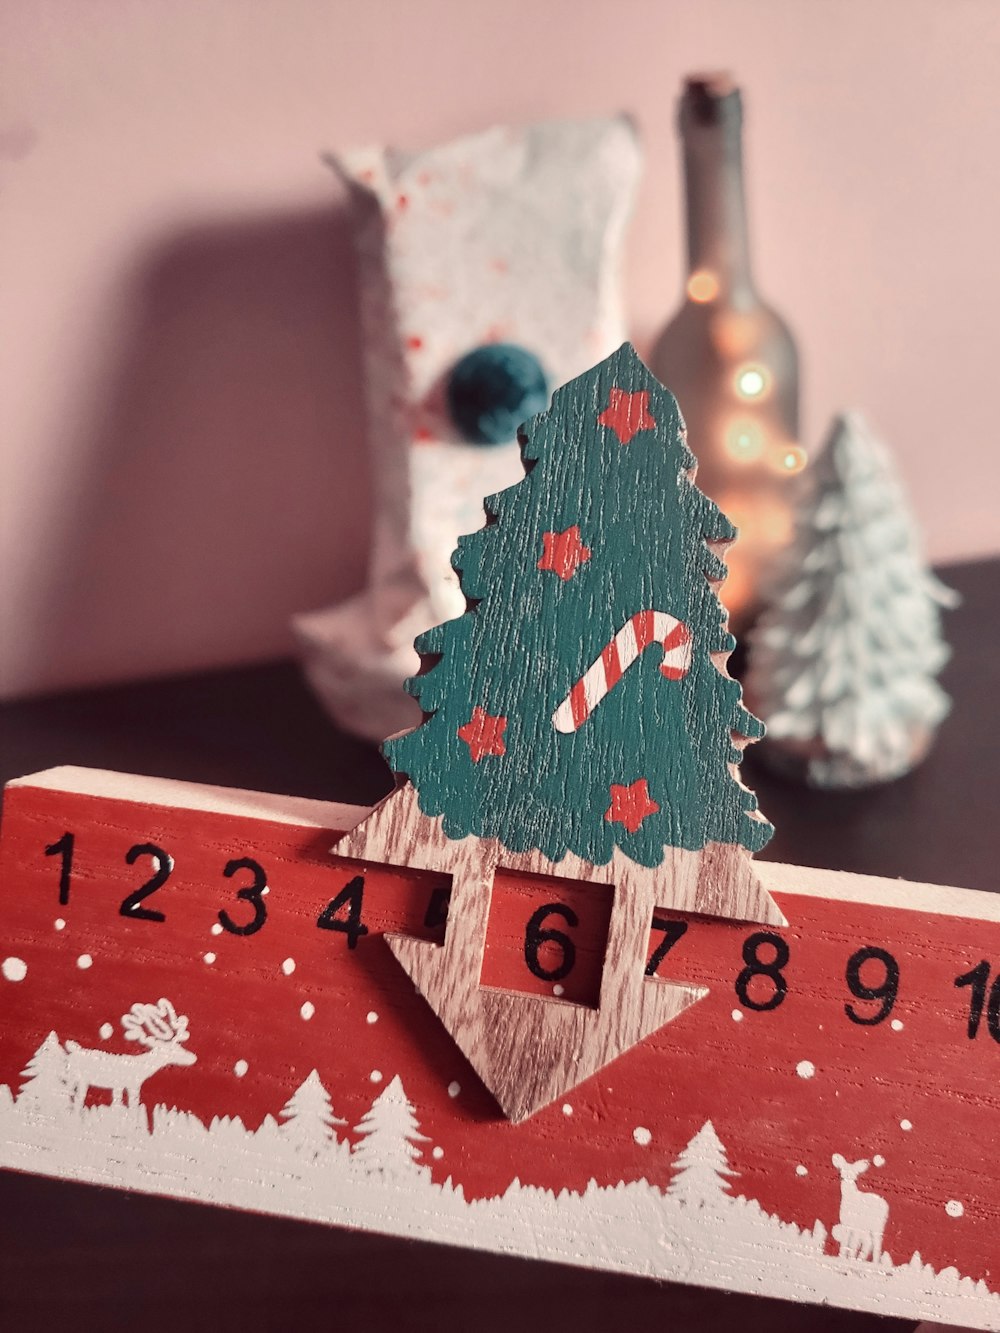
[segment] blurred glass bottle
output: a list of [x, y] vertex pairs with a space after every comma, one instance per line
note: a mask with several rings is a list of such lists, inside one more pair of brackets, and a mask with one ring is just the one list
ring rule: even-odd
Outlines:
[[679, 126], [684, 155], [688, 260], [685, 302], [658, 339], [649, 361], [653, 371], [675, 393], [688, 428], [688, 442], [698, 460], [698, 484], [739, 528], [739, 540], [728, 552], [729, 576], [720, 591], [736, 634], [744, 632], [757, 611], [761, 577], [775, 552], [792, 536], [790, 481], [805, 466], [806, 456], [798, 440], [798, 358], [792, 335], [783, 320], [760, 299], [753, 284], [749, 260], [742, 164], [742, 107], [739, 89], [727, 74], [687, 78], [679, 107]]

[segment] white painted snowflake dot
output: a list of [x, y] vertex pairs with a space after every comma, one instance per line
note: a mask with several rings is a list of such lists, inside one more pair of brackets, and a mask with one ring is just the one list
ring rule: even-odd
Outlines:
[[65, 920], [61, 918], [57, 918], [54, 922], [54, 926], [57, 931], [61, 931], [65, 928], [66, 924]]
[[557, 983], [553, 987], [553, 995], [556, 997], [560, 997], [564, 995], [565, 989], [562, 985]]
[[261, 894], [265, 895], [269, 894], [270, 890], [270, 885], [264, 885], [261, 889]]
[[369, 1024], [373, 1024], [377, 1022], [379, 1018], [377, 1011], [369, 1011], [366, 1016], [366, 1022]]
[[449, 1097], [454, 1098], [460, 1094], [461, 1090], [461, 1086], [457, 1081], [453, 1081], [449, 1085], [447, 1090]]
[[912, 1130], [912, 1122], [908, 1119], [904, 1119], [900, 1121], [900, 1128], [905, 1131], [909, 1131]]
[[651, 1143], [652, 1137], [651, 1131], [642, 1125], [634, 1129], [633, 1134], [633, 1138], [636, 1144], [643, 1147], [647, 1146]]
[[960, 1201], [952, 1199], [947, 1202], [945, 1206], [945, 1210], [947, 1215], [954, 1218], [959, 1218], [963, 1216], [964, 1212], [964, 1205]]
[[107, 1040], [111, 1038], [115, 1030], [110, 1022], [104, 1022], [99, 1029], [99, 1035], [103, 1040]]
[[211, 965], [215, 963], [216, 959], [216, 954], [213, 952], [206, 952], [203, 956], [205, 964]]
[[436, 1160], [440, 1160], [444, 1155], [444, 1150], [439, 1146], [435, 1146], [432, 1151], [432, 1157]]
[[295, 971], [296, 965], [294, 958], [289, 957], [284, 960], [281, 965], [282, 972], [286, 976], [290, 976]]
[[241, 1059], [234, 1064], [234, 1073], [238, 1078], [242, 1078], [247, 1074], [249, 1066], [247, 1060]]
[[371, 1071], [369, 1078], [372, 1083], [380, 1083], [383, 1079], [383, 1075], [381, 1071], [376, 1069]]
[[880, 1167], [884, 1166], [886, 1160], [882, 1154], [875, 1154], [872, 1159], [873, 1165], [876, 1167]]
[[93, 960], [91, 955], [85, 953], [78, 956], [76, 961], [77, 967], [83, 970], [87, 970], [92, 966]]
[[573, 1107], [568, 1103], [562, 1104], [562, 1111], [565, 1116], [571, 1116], [573, 1113]]
[[731, 1015], [734, 1022], [742, 1022], [744, 1016], [742, 1010], [738, 1009], [733, 1009]]
[[212, 924], [210, 930], [211, 934], [217, 936], [222, 934], [223, 930], [222, 923], [216, 922]]
[[893, 1031], [902, 1031], [904, 1027], [903, 1021], [898, 1019], [891, 1019], [890, 1026]]
[[815, 1075], [816, 1071], [815, 1065], [810, 1060], [803, 1060], [798, 1063], [796, 1067], [796, 1072], [799, 1077], [805, 1079], [810, 1079]]
[[5, 979], [12, 982], [18, 982], [24, 979], [27, 973], [27, 965], [22, 959], [12, 956], [4, 959], [0, 969]]
[[307, 1021], [311, 1019], [315, 1013], [315, 1007], [313, 1003], [309, 1001], [305, 1001], [300, 1008], [300, 1014], [302, 1018]]
[[808, 1175], [808, 1168], [802, 1164], [798, 1164], [795, 1169], [798, 1176], [803, 1177]]

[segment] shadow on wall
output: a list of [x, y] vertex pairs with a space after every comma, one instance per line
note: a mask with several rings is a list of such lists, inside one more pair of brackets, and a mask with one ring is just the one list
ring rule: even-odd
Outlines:
[[118, 359], [72, 452], [75, 492], [45, 586], [32, 674], [42, 688], [116, 680], [274, 657], [290, 651], [289, 615], [340, 600], [363, 582], [368, 547], [369, 485], [365, 453], [355, 265], [346, 219], [334, 206], [251, 221], [239, 220], [184, 231], [158, 247], [136, 271]]

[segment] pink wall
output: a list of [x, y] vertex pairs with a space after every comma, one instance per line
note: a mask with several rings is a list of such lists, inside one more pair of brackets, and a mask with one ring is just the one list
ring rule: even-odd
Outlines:
[[416, 146], [497, 121], [631, 108], [647, 142], [647, 172], [629, 242], [628, 303], [640, 346], [675, 305], [680, 287], [678, 167], [671, 108], [684, 70], [730, 66], [747, 90], [751, 223], [760, 286], [792, 323], [804, 351], [805, 439], [814, 442], [834, 408], [860, 406], [895, 447], [938, 560], [1000, 551], [995, 393], [1000, 367], [997, 239], [1000, 235], [1000, 5], [990, 0], [474, 0], [7, 0], [0, 13], [0, 413], [0, 689], [9, 694], [275, 655], [288, 649], [287, 614], [325, 604], [363, 579], [369, 493], [360, 430], [352, 269], [333, 184], [317, 152], [381, 138]]

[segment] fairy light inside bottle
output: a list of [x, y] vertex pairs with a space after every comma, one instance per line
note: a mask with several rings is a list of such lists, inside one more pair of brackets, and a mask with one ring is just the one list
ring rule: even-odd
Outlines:
[[779, 470], [788, 473], [797, 473], [805, 467], [807, 460], [807, 455], [804, 449], [797, 445], [791, 445], [783, 448], [778, 455]]
[[696, 303], [703, 304], [713, 301], [719, 292], [719, 283], [716, 275], [709, 270], [703, 269], [697, 271], [691, 275], [687, 283], [686, 291], [689, 298]]
[[736, 378], [736, 389], [741, 398], [750, 400], [760, 398], [768, 387], [769, 378], [766, 371], [761, 366], [744, 366], [738, 370]]
[[764, 447], [764, 434], [759, 424], [752, 420], [744, 419], [733, 422], [726, 432], [726, 444], [728, 451], [734, 458], [748, 462], [753, 461], [760, 457]]

